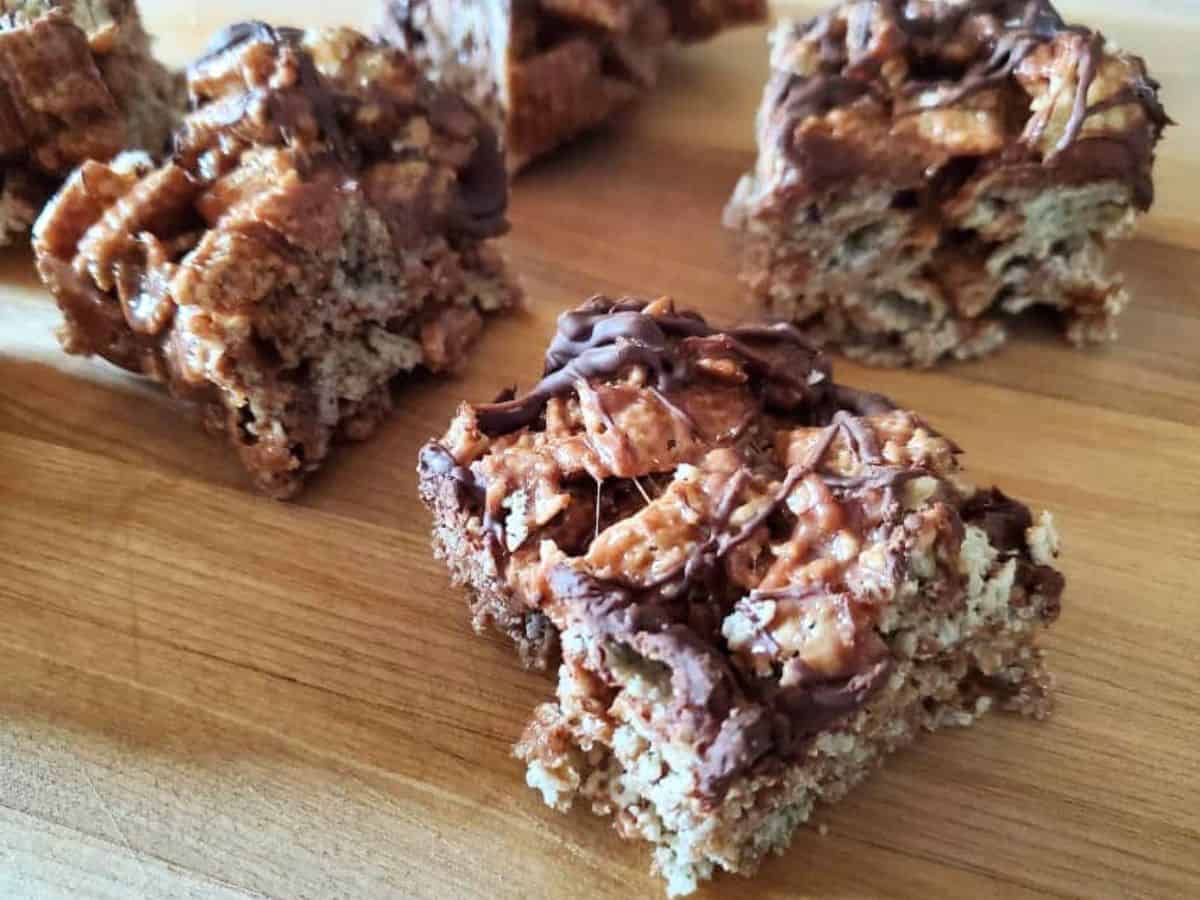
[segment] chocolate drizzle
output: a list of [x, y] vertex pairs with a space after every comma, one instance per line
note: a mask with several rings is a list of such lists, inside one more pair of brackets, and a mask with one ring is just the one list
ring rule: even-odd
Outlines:
[[[922, 104], [908, 114], [949, 107], [978, 92], [1000, 86], [1013, 76], [1020, 64], [1038, 47], [1051, 42], [1063, 34], [1076, 34], [1081, 40], [1075, 71], [1076, 81], [1071, 114], [1058, 142], [1044, 162], [1051, 163], [1078, 140], [1087, 119], [1094, 114], [1119, 104], [1104, 102], [1088, 106], [1087, 98], [1099, 69], [1104, 50], [1104, 39], [1100, 34], [1082, 26], [1067, 25], [1046, 0], [1029, 0], [1020, 19], [1006, 18], [1004, 31], [995, 39], [988, 59], [969, 70], [958, 86], [947, 94], [940, 95], [933, 103]], [[1152, 122], [1165, 121], [1165, 114], [1158, 103], [1154, 89], [1119, 93], [1125, 102], [1142, 102]], [[929, 84], [915, 83], [908, 86], [907, 93], [910, 97], [929, 89]], [[1034, 131], [1030, 145], [1036, 144], [1047, 122], [1042, 120]]]
[[[842, 75], [829, 75], [817, 77], [807, 77], [791, 73], [787, 73], [773, 84], [774, 101], [770, 104], [782, 120], [798, 122], [811, 116], [822, 116], [834, 109], [848, 105], [864, 96], [879, 96], [870, 82]], [[783, 149], [790, 153], [793, 149], [790, 130], [783, 135]]]
[[[558, 330], [546, 355], [544, 375], [540, 382], [521, 397], [476, 408], [480, 430], [489, 435], [505, 434], [535, 424], [550, 399], [572, 392], [578, 383], [601, 377], [610, 377], [634, 366], [643, 366], [659, 394], [666, 394], [694, 378], [688, 351], [699, 340], [714, 355], [735, 358], [766, 386], [767, 400], [774, 406], [798, 406], [816, 398], [814, 385], [823, 385], [828, 376], [828, 363], [791, 324], [749, 326], [718, 333], [694, 313], [646, 315], [644, 301], [594, 297], [579, 309], [559, 316]], [[784, 365], [772, 359], [754, 345], [788, 345], [793, 353]], [[674, 412], [687, 416], [675, 406]]]
[[[1020, 64], [1038, 47], [1053, 40], [1062, 33], [1069, 32], [1095, 37], [1089, 30], [1076, 26], [1067, 26], [1049, 3], [1039, 0], [1018, 3], [1002, 2], [963, 4], [942, 19], [914, 20], [901, 17], [899, 21], [908, 34], [924, 38], [935, 54], [937, 42], [948, 40], [958, 31], [964, 18], [971, 13], [986, 12], [997, 6], [1002, 30], [993, 40], [988, 57], [968, 70], [957, 87], [930, 104], [922, 105], [918, 111], [941, 108], [955, 104], [978, 92], [1001, 85], [1012, 76]], [[907, 86], [906, 93], [910, 97], [929, 89], [929, 82], [915, 82]], [[1094, 63], [1087, 81], [1081, 87], [1085, 95], [1094, 75]]]
[[[858, 174], [865, 161], [835, 150], [818, 132], [798, 141], [798, 126], [805, 120], [869, 97], [899, 117], [950, 107], [978, 93], [1008, 84], [1021, 63], [1040, 47], [1068, 36], [1076, 43], [1075, 90], [1071, 114], [1056, 145], [1042, 156], [1037, 148], [1046, 120], [1035, 122], [1028, 133], [997, 155], [1000, 162], [1079, 170], [1082, 177], [1124, 177], [1133, 184], [1138, 205], [1147, 208], [1153, 199], [1147, 172], [1155, 144], [1170, 121], [1158, 99], [1158, 83], [1148, 76], [1141, 58], [1129, 57], [1136, 71], [1134, 85], [1090, 106], [1086, 100], [1104, 59], [1104, 36], [1083, 26], [1067, 24], [1048, 0], [971, 0], [961, 3], [906, 4], [900, 0], [877, 0], [872, 4], [852, 4], [842, 31], [838, 31], [836, 11], [813, 19], [799, 28], [792, 39], [816, 45], [820, 61], [815, 72], [802, 75], [786, 69], [776, 70], [765, 103], [772, 111], [771, 128], [779, 148], [807, 171], [806, 180], [817, 187]], [[1088, 119], [1106, 110], [1126, 104], [1140, 104], [1149, 125], [1124, 133], [1082, 138]], [[914, 75], [893, 100], [894, 89], [881, 77], [882, 55], [898, 51], [907, 59]], [[965, 35], [978, 43], [979, 59], [962, 72], [959, 59], [948, 57], [944, 49]], [[1111, 147], [1081, 148], [1095, 141], [1121, 144], [1127, 149], [1119, 159]], [[981, 24], [973, 33], [967, 23], [974, 18]]]
[[861, 428], [861, 422], [840, 412], [835, 414], [833, 423], [824, 429], [805, 461], [790, 468], [769, 501], [736, 531], [729, 534], [727, 530], [741, 494], [749, 479], [744, 469], [740, 469], [731, 476], [714, 511], [706, 540], [699, 542], [686, 558], [669, 569], [652, 582], [638, 589], [644, 591], [658, 591], [666, 596], [677, 596], [685, 594], [698, 584], [703, 584], [731, 552], [746, 541], [777, 513], [802, 479], [816, 470], [840, 429], [850, 433]]

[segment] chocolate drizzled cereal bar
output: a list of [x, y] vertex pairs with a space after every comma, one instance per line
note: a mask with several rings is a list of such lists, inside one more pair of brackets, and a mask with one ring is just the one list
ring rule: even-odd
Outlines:
[[828, 362], [789, 323], [721, 330], [670, 303], [596, 299], [561, 317], [541, 381], [528, 392], [480, 405], [463, 405], [444, 437], [425, 446], [419, 460], [420, 493], [434, 516], [434, 548], [469, 595], [477, 627], [491, 622], [512, 636], [526, 662], [546, 666], [562, 647], [556, 700], [538, 708], [516, 751], [548, 804], [564, 810], [578, 798], [612, 820], [623, 837], [648, 840], [671, 895], [689, 893], [719, 868], [748, 875], [770, 850], [781, 851], [817, 801], [835, 801], [891, 753], [925, 730], [970, 723], [994, 706], [1041, 718], [1049, 711], [1049, 685], [1036, 635], [1057, 617], [1064, 580], [1053, 566], [1058, 544], [1052, 520], [994, 489], [974, 488], [958, 465], [959, 448], [918, 417], [883, 398], [834, 383]]
[[380, 32], [385, 39], [412, 53], [436, 80], [461, 93], [483, 110], [505, 143], [509, 170], [514, 171], [580, 132], [595, 127], [654, 86], [664, 48], [673, 40], [698, 41], [726, 27], [765, 18], [766, 0], [386, 0]]
[[758, 116], [758, 158], [755, 170], [742, 179], [727, 210], [727, 223], [745, 234], [743, 277], [773, 316], [794, 321], [814, 340], [840, 345], [847, 354], [871, 364], [929, 366], [942, 359], [981, 356], [1004, 342], [1006, 317], [1038, 304], [1054, 311], [1070, 341], [1078, 345], [1115, 337], [1114, 319], [1129, 300], [1120, 278], [1106, 270], [1108, 242], [1130, 233], [1137, 211], [1151, 207], [1154, 148], [1168, 122], [1144, 63], [1083, 26], [1067, 25], [1047, 0], [870, 0], [844, 3], [811, 21], [781, 23], [772, 35], [771, 75]]
[[162, 151], [185, 105], [182, 79], [155, 61], [134, 0], [0, 0], [0, 246], [27, 232], [45, 202], [75, 166], [88, 159], [108, 160], [126, 147]]
[[226, 29], [187, 74], [192, 110], [175, 137], [175, 153], [160, 165], [144, 154], [124, 154], [110, 164], [89, 161], [76, 171], [36, 224], [35, 245], [39, 270], [64, 312], [61, 344], [70, 353], [94, 354], [165, 383], [175, 395], [199, 402], [213, 426], [225, 432], [259, 487], [275, 497], [290, 497], [325, 458], [335, 437], [364, 439], [390, 409], [389, 381], [420, 366], [437, 372], [456, 366], [482, 327], [482, 314], [513, 305], [518, 295], [491, 240], [506, 231], [507, 180], [495, 133], [467, 103], [426, 81], [406, 55], [345, 29], [305, 32], [246, 22]]

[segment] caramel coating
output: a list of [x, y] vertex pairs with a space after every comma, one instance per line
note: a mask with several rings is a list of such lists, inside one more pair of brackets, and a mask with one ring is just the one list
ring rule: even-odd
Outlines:
[[72, 175], [34, 228], [38, 268], [65, 314], [60, 339], [67, 352], [100, 355], [115, 364], [165, 383], [174, 394], [199, 403], [211, 427], [225, 432], [262, 490], [281, 499], [293, 495], [326, 457], [335, 438], [363, 439], [390, 410], [389, 379], [418, 365], [437, 372], [457, 366], [482, 325], [482, 313], [514, 303], [516, 292], [488, 239], [506, 232], [507, 184], [496, 136], [463, 100], [430, 84], [405, 55], [346, 29], [306, 32], [251, 22], [229, 26], [188, 70], [188, 92], [193, 109], [175, 135], [173, 153], [160, 163], [146, 154], [125, 154], [108, 163], [88, 161]]

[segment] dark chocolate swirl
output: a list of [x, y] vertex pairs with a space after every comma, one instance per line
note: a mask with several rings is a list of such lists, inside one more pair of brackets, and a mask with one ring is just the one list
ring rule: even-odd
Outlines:
[[[748, 326], [719, 333], [695, 313], [646, 315], [647, 302], [628, 298], [616, 301], [597, 295], [579, 309], [560, 315], [557, 332], [547, 352], [543, 379], [521, 397], [477, 407], [479, 427], [489, 436], [508, 433], [535, 423], [551, 398], [572, 392], [577, 382], [613, 376], [634, 366], [643, 366], [660, 394], [672, 391], [696, 377], [687, 352], [689, 339], [702, 342], [710, 356], [736, 358], [764, 387], [765, 395], [772, 406], [797, 406], [814, 401], [828, 379], [829, 367], [823, 356], [790, 324]], [[763, 346], [784, 345], [791, 351], [782, 363], [761, 352]]]

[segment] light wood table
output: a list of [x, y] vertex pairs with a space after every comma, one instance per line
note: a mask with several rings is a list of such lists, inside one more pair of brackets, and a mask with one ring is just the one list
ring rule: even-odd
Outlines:
[[[180, 420], [160, 391], [98, 362], [63, 357], [50, 334], [58, 316], [21, 251], [0, 258], [0, 898], [596, 898], [662, 895], [643, 847], [619, 841], [604, 822], [582, 811], [564, 817], [543, 808], [509, 751], [532, 707], [552, 692], [547, 677], [522, 671], [500, 639], [472, 635], [462, 600], [427, 550], [427, 518], [416, 499], [414, 467], [418, 445], [444, 426], [460, 397], [487, 398], [500, 383], [529, 384], [558, 310], [594, 291], [668, 293], [722, 317], [741, 315], [730, 242], [716, 222], [736, 175], [752, 161], [751, 122], [763, 72], [762, 30], [748, 30], [673, 57], [660, 92], [619, 127], [532, 169], [516, 186], [510, 252], [529, 289], [530, 313], [495, 325], [462, 378], [414, 383], [398, 392], [399, 412], [372, 442], [341, 451], [298, 502], [284, 505], [256, 497], [226, 449]], [[817, 814], [829, 833], [808, 829], [753, 882], [723, 877], [703, 897], [1200, 897], [1200, 254], [1175, 244], [1199, 246], [1196, 15], [1190, 2], [1112, 3], [1066, 4], [1101, 21], [1118, 40], [1154, 56], [1173, 115], [1189, 124], [1172, 131], [1161, 156], [1161, 202], [1140, 239], [1118, 252], [1137, 297], [1116, 346], [1077, 354], [1032, 324], [995, 358], [932, 373], [880, 372], [838, 362], [844, 380], [894, 395], [958, 439], [974, 474], [1056, 513], [1066, 540], [1064, 615], [1046, 641], [1060, 685], [1058, 713], [1045, 725], [995, 715], [974, 729], [927, 738], [838, 806]], [[165, 55], [182, 60], [231, 15], [332, 22], [363, 16], [365, 4], [170, 4], [144, 3]]]

